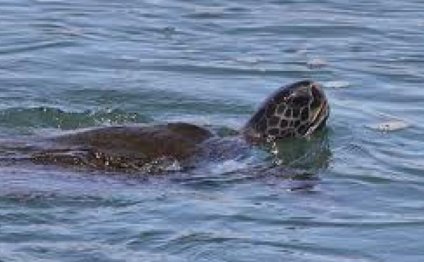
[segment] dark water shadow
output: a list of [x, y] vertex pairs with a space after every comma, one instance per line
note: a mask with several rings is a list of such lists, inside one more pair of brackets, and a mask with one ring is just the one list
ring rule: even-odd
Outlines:
[[270, 150], [273, 155], [275, 163], [280, 166], [308, 171], [312, 173], [317, 173], [328, 168], [331, 160], [332, 154], [329, 143], [328, 130], [324, 130], [307, 139], [289, 139], [277, 141], [270, 144]]

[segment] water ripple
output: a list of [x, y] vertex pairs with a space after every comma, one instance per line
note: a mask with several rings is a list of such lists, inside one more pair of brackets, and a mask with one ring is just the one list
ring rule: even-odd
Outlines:
[[128, 113], [118, 109], [102, 110], [98, 111], [72, 112], [66, 112], [58, 108], [44, 107], [39, 107], [35, 108], [11, 108], [3, 110], [0, 110], [0, 121], [2, 126], [24, 127], [41, 128], [48, 128], [71, 129], [81, 128], [108, 124], [108, 125], [128, 123], [143, 123], [148, 122], [151, 118], [135, 113]]
[[75, 43], [71, 41], [47, 41], [49, 42], [39, 43], [34, 43], [25, 45], [9, 47], [4, 47], [0, 48], [0, 55], [12, 55], [16, 53], [29, 52], [31, 52], [43, 49], [59, 48], [70, 47], [75, 46]]
[[[277, 261], [421, 261], [424, 256], [422, 247], [424, 223], [422, 196], [424, 192], [422, 83], [424, 78], [422, 0], [393, 1], [290, 1], [274, 0], [233, 2], [218, 0], [212, 2], [161, 0], [136, 1], [64, 0], [2, 0], [0, 16], [0, 137], [19, 147], [15, 138], [21, 134], [53, 134], [65, 128], [69, 132], [76, 128], [115, 124], [184, 121], [220, 128], [238, 129], [263, 99], [281, 85], [304, 78], [311, 78], [324, 83], [349, 83], [342, 88], [326, 88], [332, 111], [325, 136], [326, 145], [316, 147], [314, 141], [281, 143], [280, 164], [315, 170], [313, 176], [287, 177], [285, 172], [253, 174], [251, 163], [240, 161], [205, 165], [196, 172], [150, 178], [108, 173], [25, 165], [5, 165], [0, 168], [0, 261]], [[380, 132], [366, 128], [394, 118], [411, 123], [410, 127], [396, 132]], [[269, 160], [258, 153], [252, 162], [262, 164]], [[315, 62], [326, 62], [324, 67], [314, 68]]]

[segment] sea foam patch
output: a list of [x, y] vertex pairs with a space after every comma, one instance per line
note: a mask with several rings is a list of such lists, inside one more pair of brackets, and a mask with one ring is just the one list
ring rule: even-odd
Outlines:
[[405, 129], [410, 127], [411, 126], [410, 124], [406, 122], [401, 120], [396, 119], [394, 120], [389, 120], [382, 122], [370, 125], [368, 125], [368, 127], [374, 130], [384, 132], [391, 132]]

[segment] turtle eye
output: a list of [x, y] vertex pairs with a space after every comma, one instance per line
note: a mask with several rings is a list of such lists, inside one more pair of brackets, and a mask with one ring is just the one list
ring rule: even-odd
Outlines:
[[303, 96], [296, 96], [291, 99], [291, 102], [293, 106], [300, 107], [307, 106], [310, 100], [311, 99], [307, 96], [301, 95]]

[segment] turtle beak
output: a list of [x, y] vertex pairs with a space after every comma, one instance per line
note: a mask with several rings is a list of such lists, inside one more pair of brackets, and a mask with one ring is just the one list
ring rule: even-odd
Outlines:
[[326, 98], [324, 94], [317, 85], [312, 85], [312, 93], [316, 102], [317, 100], [319, 104], [314, 110], [313, 108], [310, 120], [311, 125], [307, 132], [306, 132], [305, 136], [309, 136], [316, 130], [324, 124], [328, 116], [329, 110], [329, 106]]
[[324, 100], [325, 101], [321, 102], [318, 108], [314, 110], [314, 112], [312, 116], [311, 122], [315, 124], [315, 123], [319, 122], [323, 115], [324, 115], [324, 111], [325, 111], [327, 106], [327, 102]]

